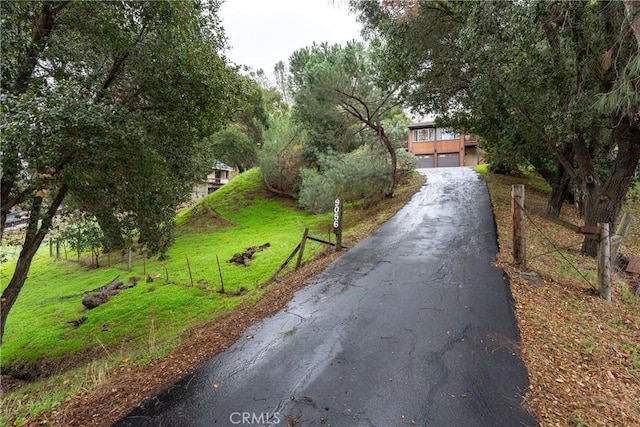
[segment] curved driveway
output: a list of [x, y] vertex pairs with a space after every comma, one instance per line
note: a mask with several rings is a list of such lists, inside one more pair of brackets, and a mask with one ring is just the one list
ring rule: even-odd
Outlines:
[[525, 369], [516, 349], [519, 336], [513, 312], [510, 290], [501, 270], [491, 265], [497, 250], [495, 228], [486, 187], [476, 173], [466, 167], [422, 170], [428, 182], [397, 215], [332, 264], [294, 297], [286, 310], [248, 329], [240, 341], [190, 374], [162, 394], [144, 402], [116, 425], [191, 426], [275, 425], [326, 426], [537, 426], [536, 419], [521, 407], [522, 397], [528, 385]]

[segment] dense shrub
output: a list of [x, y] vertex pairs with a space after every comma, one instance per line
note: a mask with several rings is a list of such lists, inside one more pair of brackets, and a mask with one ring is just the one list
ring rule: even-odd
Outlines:
[[417, 164], [417, 159], [415, 155], [411, 153], [404, 149], [396, 150], [397, 160], [397, 164], [396, 171], [397, 179], [401, 180], [405, 178], [416, 168]]
[[385, 152], [367, 147], [363, 147], [350, 153], [326, 155], [319, 159], [320, 169], [303, 168], [300, 173], [302, 181], [298, 195], [298, 202], [301, 207], [315, 213], [326, 212], [333, 208], [335, 198], [340, 198], [347, 202], [363, 199], [367, 203], [372, 203], [383, 197], [390, 184], [390, 165]]
[[271, 114], [269, 121], [269, 127], [264, 133], [264, 144], [258, 154], [259, 164], [264, 178], [270, 186], [279, 191], [287, 193], [293, 196], [296, 191], [300, 181], [300, 170], [302, 163], [300, 152], [305, 140], [305, 135], [292, 121], [288, 111]]

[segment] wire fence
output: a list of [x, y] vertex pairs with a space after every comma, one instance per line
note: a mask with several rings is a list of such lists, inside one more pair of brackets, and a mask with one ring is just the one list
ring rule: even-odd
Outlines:
[[584, 243], [582, 237], [579, 242], [576, 242], [569, 245], [562, 246], [556, 243], [537, 223], [531, 216], [532, 212], [519, 203], [518, 202], [518, 207], [523, 210], [529, 223], [532, 224], [534, 229], [553, 249], [535, 255], [527, 256], [528, 260], [532, 260], [551, 254], [557, 253], [570, 268], [577, 273], [580, 278], [590, 287], [594, 287], [594, 283], [590, 281], [577, 265], [565, 255], [564, 251], [580, 246]]
[[[630, 261], [619, 254], [625, 239], [637, 239], [638, 231], [629, 233], [633, 216], [627, 212], [622, 217], [615, 232], [610, 229], [611, 225], [606, 223], [596, 226], [578, 226], [558, 217], [546, 213], [533, 207], [525, 207], [524, 198], [524, 185], [513, 185], [512, 190], [513, 224], [513, 263], [524, 271], [529, 270], [552, 279], [557, 276], [571, 277], [575, 281], [586, 284], [588, 288], [599, 293], [602, 298], [611, 301], [613, 278], [633, 285], [633, 276], [625, 271]], [[597, 245], [597, 254], [593, 257], [584, 254], [582, 249], [596, 249], [593, 245]], [[532, 248], [536, 253], [527, 255]], [[635, 293], [640, 294], [640, 286]]]

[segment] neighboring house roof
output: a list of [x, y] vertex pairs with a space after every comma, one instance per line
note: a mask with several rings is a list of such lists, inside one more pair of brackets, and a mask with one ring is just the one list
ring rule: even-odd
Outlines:
[[215, 170], [221, 170], [232, 171], [235, 170], [231, 167], [221, 162], [217, 161], [213, 168]]
[[435, 127], [435, 122], [433, 121], [424, 121], [426, 122], [422, 122], [412, 123], [408, 126], [410, 129], [419, 128]]

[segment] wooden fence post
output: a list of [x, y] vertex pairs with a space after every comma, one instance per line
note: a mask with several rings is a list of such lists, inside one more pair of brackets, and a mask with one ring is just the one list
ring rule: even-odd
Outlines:
[[524, 185], [512, 185], [512, 202], [513, 224], [513, 260], [515, 265], [521, 270], [526, 270], [526, 244], [525, 221], [525, 212], [524, 208], [525, 204], [525, 189]]
[[220, 293], [224, 294], [225, 292], [224, 286], [223, 277], [220, 264], [218, 255], [216, 253], [216, 258], [217, 266], [219, 274], [221, 284]]
[[278, 275], [288, 264], [293, 258], [300, 249], [301, 245], [301, 243], [299, 243], [288, 257], [276, 270], [268, 280], [261, 285], [261, 288], [265, 288], [267, 286], [273, 281], [275, 280]]
[[295, 269], [297, 269], [301, 266], [303, 255], [303, 254], [308, 233], [309, 230], [308, 227], [305, 227], [300, 245], [300, 249], [299, 250], [296, 264]]
[[601, 229], [598, 256], [598, 277], [600, 289], [600, 296], [608, 302], [611, 302], [611, 246], [609, 230], [609, 223], [598, 223], [598, 227]]
[[166, 265], [166, 262], [162, 262], [161, 264], [165, 271], [165, 276], [166, 282], [168, 285], [169, 281], [169, 276], [168, 269]]
[[194, 285], [192, 272], [188, 255], [185, 255], [187, 264], [190, 281], [191, 286], [193, 287]]

